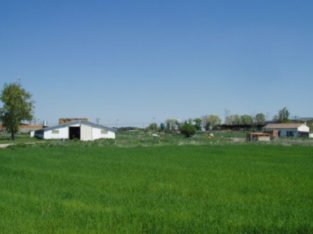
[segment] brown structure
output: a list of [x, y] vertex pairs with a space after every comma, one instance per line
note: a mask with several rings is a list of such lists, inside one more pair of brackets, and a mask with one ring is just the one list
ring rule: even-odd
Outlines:
[[59, 121], [59, 125], [60, 125], [72, 122], [80, 121], [87, 122], [89, 121], [88, 118], [60, 118]]
[[264, 131], [265, 133], [270, 134], [271, 138], [278, 138], [279, 136], [279, 131], [277, 130], [267, 130], [269, 131]]
[[268, 142], [269, 141], [273, 138], [272, 135], [272, 134], [264, 132], [252, 132], [247, 134], [247, 140], [250, 141], [264, 141]]
[[[21, 125], [20, 123], [19, 129], [19, 133], [28, 133], [32, 131], [38, 130], [43, 128], [43, 125], [29, 124], [22, 123]], [[0, 125], [0, 132], [4, 132], [5, 131], [5, 127], [1, 124]]]

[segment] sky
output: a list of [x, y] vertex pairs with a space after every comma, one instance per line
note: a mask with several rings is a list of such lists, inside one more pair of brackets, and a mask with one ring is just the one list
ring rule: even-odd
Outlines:
[[141, 0], [128, 1], [124, 0], [61, 0], [0, 0], [0, 88], [6, 83], [19, 81], [25, 89], [32, 93], [35, 104], [35, 116], [39, 121], [46, 120], [50, 125], [56, 123], [60, 117], [88, 117], [92, 122], [99, 118], [102, 124], [111, 126], [132, 125], [140, 126], [151, 122], [161, 122], [168, 118], [176, 118], [180, 120], [202, 116], [208, 114], [218, 114], [223, 119], [226, 114], [247, 114], [254, 115], [259, 112], [263, 112], [270, 118], [286, 105], [292, 116], [311, 117], [313, 113], [311, 102], [313, 98], [313, 1], [275, 0], [227, 0], [157, 0], [153, 1]]

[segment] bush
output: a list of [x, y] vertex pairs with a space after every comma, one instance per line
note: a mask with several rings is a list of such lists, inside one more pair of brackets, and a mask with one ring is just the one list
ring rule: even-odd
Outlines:
[[185, 124], [181, 125], [180, 130], [181, 134], [182, 134], [186, 137], [190, 137], [194, 135], [196, 133], [196, 129], [195, 126], [189, 123], [183, 123]]
[[157, 131], [158, 130], [158, 126], [157, 123], [151, 123], [146, 129], [146, 130], [151, 131]]

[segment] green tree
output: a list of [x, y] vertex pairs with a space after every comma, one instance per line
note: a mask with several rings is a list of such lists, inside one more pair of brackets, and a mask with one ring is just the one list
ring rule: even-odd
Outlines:
[[214, 129], [219, 125], [221, 124], [221, 118], [220, 120], [219, 116], [215, 115], [208, 115], [203, 118], [203, 120], [205, 127], [206, 130], [210, 130]]
[[165, 129], [166, 128], [164, 123], [161, 123], [159, 127], [160, 129], [160, 131], [164, 131]]
[[149, 124], [149, 126], [147, 128], [147, 130], [153, 131], [157, 131], [158, 130], [158, 126], [157, 123], [153, 123]]
[[241, 117], [238, 115], [230, 115], [226, 117], [225, 123], [228, 125], [237, 125], [241, 124]]
[[186, 122], [180, 126], [180, 130], [181, 134], [182, 134], [186, 137], [190, 137], [194, 135], [196, 133], [196, 129], [194, 125], [187, 122]]
[[0, 96], [0, 99], [3, 104], [2, 108], [0, 110], [0, 117], [6, 129], [11, 135], [11, 139], [15, 141], [15, 136], [19, 129], [20, 123], [23, 121], [28, 121], [32, 120], [33, 103], [31, 94], [24, 89], [19, 83], [13, 83], [9, 84], [5, 84]]
[[255, 120], [256, 125], [257, 124], [261, 124], [265, 123], [265, 115], [262, 113], [258, 113], [257, 115], [256, 113]]
[[197, 131], [201, 130], [202, 126], [202, 119], [198, 118], [196, 118], [192, 121], [194, 121], [194, 125]]
[[242, 115], [240, 118], [240, 124], [247, 125], [249, 125], [253, 123], [253, 118], [249, 115]]
[[289, 112], [287, 108], [288, 107], [283, 107], [285, 108], [282, 108], [274, 118], [274, 120], [279, 121], [277, 122], [283, 123], [288, 122], [290, 113]]

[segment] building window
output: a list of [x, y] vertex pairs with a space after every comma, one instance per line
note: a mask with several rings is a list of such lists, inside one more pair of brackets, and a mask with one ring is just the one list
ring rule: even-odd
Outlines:
[[101, 132], [101, 134], [107, 134], [109, 132], [106, 130], [102, 129]]
[[294, 132], [292, 131], [287, 131], [286, 135], [288, 136], [286, 137], [293, 137], [294, 136]]
[[52, 130], [52, 134], [59, 134], [59, 130]]

